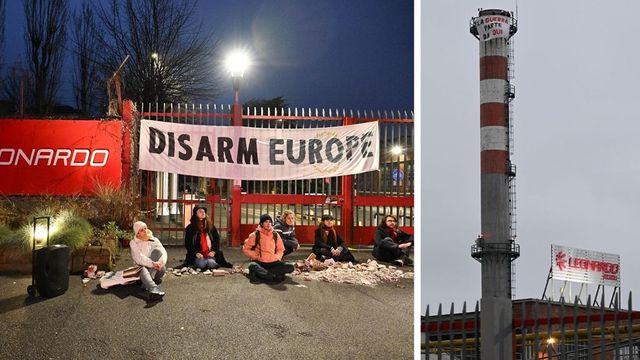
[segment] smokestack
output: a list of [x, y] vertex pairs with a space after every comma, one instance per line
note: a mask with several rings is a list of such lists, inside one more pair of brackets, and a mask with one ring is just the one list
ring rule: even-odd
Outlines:
[[515, 95], [509, 74], [510, 38], [517, 32], [517, 21], [510, 12], [495, 9], [485, 10], [480, 9], [478, 17], [472, 18], [469, 31], [480, 41], [480, 103], [481, 167], [481, 234], [472, 247], [472, 257], [481, 263], [482, 296], [481, 301], [481, 359], [512, 359], [512, 319], [511, 262], [519, 256], [519, 246], [514, 242], [512, 205], [514, 200], [513, 183], [515, 176], [515, 167], [510, 160], [510, 102]]

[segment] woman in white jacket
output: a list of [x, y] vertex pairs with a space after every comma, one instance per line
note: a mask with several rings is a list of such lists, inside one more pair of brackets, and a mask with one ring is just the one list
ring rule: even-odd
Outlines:
[[135, 236], [130, 245], [131, 255], [134, 261], [137, 265], [142, 266], [140, 273], [140, 278], [145, 289], [149, 292], [151, 300], [156, 300], [161, 298], [165, 294], [160, 288], [158, 284], [165, 273], [166, 269], [167, 253], [159, 239], [155, 238], [145, 223], [141, 221], [136, 221], [133, 226]]

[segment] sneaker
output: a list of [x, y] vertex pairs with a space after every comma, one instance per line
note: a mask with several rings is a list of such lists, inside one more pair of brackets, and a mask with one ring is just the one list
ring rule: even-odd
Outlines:
[[400, 266], [400, 267], [404, 266], [404, 261], [401, 259], [397, 259], [393, 261], [394, 264]]
[[249, 271], [245, 276], [248, 278], [250, 283], [253, 284], [257, 284], [261, 283], [261, 281], [254, 273]]
[[161, 291], [159, 287], [157, 285], [150, 290], [149, 291], [149, 299], [153, 301], [161, 299], [165, 294], [165, 292]]
[[413, 266], [413, 260], [409, 258], [406, 258], [406, 265], [409, 266]]

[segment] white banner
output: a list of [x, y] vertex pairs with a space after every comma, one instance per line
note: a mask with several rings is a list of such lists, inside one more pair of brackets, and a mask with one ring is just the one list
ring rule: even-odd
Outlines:
[[480, 41], [487, 41], [496, 38], [509, 38], [510, 30], [510, 18], [506, 16], [496, 15], [488, 15], [484, 16], [481, 16], [475, 19], [474, 24], [477, 30]]
[[572, 248], [556, 245], [551, 245], [552, 278], [558, 280], [563, 280], [582, 283], [620, 287], [620, 256], [618, 255], [587, 250]]
[[254, 180], [284, 180], [320, 178], [361, 173], [379, 169], [379, 144], [378, 121], [354, 125], [333, 127], [298, 129], [276, 129], [224, 126], [206, 126], [142, 120], [140, 130], [139, 169], [215, 178]]

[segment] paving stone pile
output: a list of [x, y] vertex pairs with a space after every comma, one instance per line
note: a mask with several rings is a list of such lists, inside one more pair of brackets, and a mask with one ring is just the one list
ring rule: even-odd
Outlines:
[[[294, 263], [295, 270], [291, 275], [298, 278], [302, 278], [305, 281], [321, 281], [333, 283], [341, 283], [372, 286], [382, 282], [397, 282], [402, 279], [413, 279], [415, 274], [411, 271], [403, 271], [394, 266], [383, 265], [374, 260], [369, 259], [367, 262], [355, 264], [351, 263], [340, 263], [330, 259], [323, 261], [316, 259], [315, 255], [311, 254], [306, 260], [299, 260]], [[210, 270], [203, 271], [189, 267], [175, 268], [167, 268], [167, 274], [172, 274], [177, 277], [194, 275], [223, 276], [235, 274], [247, 274], [249, 270], [240, 265], [236, 265], [231, 268]], [[94, 268], [89, 267], [88, 272], [83, 280], [85, 284], [91, 279], [98, 278], [102, 276], [104, 272], [95, 272]]]
[[337, 263], [332, 259], [321, 261], [317, 259], [312, 253], [306, 260], [300, 260], [295, 263], [295, 267], [294, 276], [301, 277], [306, 281], [316, 280], [334, 283], [342, 283], [362, 285], [375, 285], [382, 282], [396, 282], [402, 279], [413, 279], [414, 272], [400, 270], [393, 266], [380, 265], [377, 261], [369, 259], [366, 263], [352, 264], [354, 263]]

